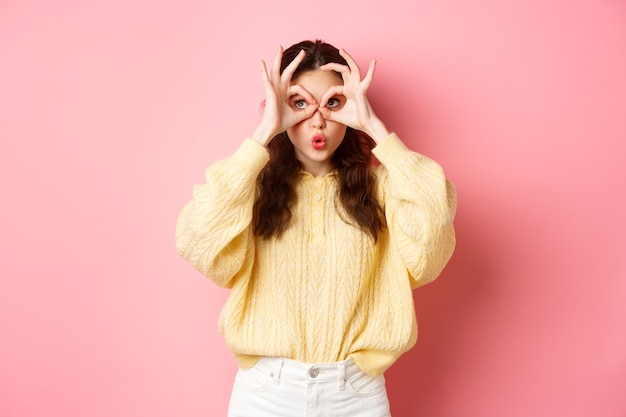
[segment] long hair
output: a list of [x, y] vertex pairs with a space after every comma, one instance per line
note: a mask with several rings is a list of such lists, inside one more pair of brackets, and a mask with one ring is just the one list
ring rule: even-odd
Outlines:
[[[376, 197], [375, 190], [376, 179], [370, 168], [373, 148], [376, 144], [367, 134], [347, 127], [343, 141], [331, 157], [331, 165], [338, 172], [339, 192], [339, 201], [349, 218], [344, 220], [354, 222], [375, 240], [384, 226], [383, 211]], [[264, 238], [279, 237], [289, 227], [292, 216], [291, 210], [297, 199], [295, 188], [302, 165], [297, 159], [294, 148], [286, 132], [282, 132], [273, 138], [268, 145], [269, 161], [258, 177], [259, 193], [254, 208], [254, 229], [256, 235]], [[314, 70], [327, 63], [347, 64], [337, 48], [320, 40], [300, 42], [286, 49], [283, 53], [280, 71], [282, 73], [286, 67], [296, 56], [300, 50], [305, 50], [306, 56], [294, 73], [293, 78], [305, 71]]]

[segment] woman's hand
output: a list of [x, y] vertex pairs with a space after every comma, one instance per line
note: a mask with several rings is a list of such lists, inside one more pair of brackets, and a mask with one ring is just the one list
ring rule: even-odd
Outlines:
[[[378, 143], [388, 136], [389, 132], [374, 112], [366, 96], [369, 87], [372, 81], [377, 61], [372, 60], [367, 73], [362, 81], [359, 66], [348, 53], [341, 49], [339, 54], [346, 59], [348, 66], [336, 63], [325, 64], [319, 68], [328, 71], [333, 70], [340, 73], [345, 83], [341, 86], [335, 86], [328, 89], [324, 94], [319, 104], [320, 110], [326, 119], [338, 122], [358, 130], [364, 131]], [[327, 107], [328, 101], [336, 96], [345, 96], [346, 103], [337, 110]]]
[[[266, 97], [262, 121], [256, 129], [251, 138], [265, 147], [273, 137], [300, 122], [311, 117], [318, 108], [318, 104], [311, 94], [300, 86], [291, 84], [293, 74], [299, 65], [305, 57], [305, 52], [301, 51], [280, 75], [280, 68], [282, 59], [283, 49], [279, 47], [270, 73], [268, 73], [265, 62], [261, 60], [261, 73]], [[300, 95], [308, 104], [304, 109], [298, 109], [289, 102], [290, 98], [295, 95]]]

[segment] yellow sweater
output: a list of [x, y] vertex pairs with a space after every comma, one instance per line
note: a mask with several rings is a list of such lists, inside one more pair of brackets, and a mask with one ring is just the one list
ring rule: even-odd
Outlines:
[[262, 356], [280, 356], [311, 363], [330, 362], [352, 358], [363, 371], [373, 375], [380, 375], [403, 353], [413, 346], [418, 335], [411, 289], [430, 282], [438, 276], [451, 256], [455, 245], [453, 222], [456, 206], [456, 196], [453, 184], [447, 181], [440, 166], [426, 157], [408, 150], [396, 135], [392, 134], [372, 150], [382, 165], [373, 168], [378, 178], [377, 196], [385, 212], [387, 225], [376, 242], [359, 228], [345, 222], [340, 203], [336, 201], [337, 183], [334, 172], [319, 178], [303, 171], [298, 185], [292, 223], [281, 238], [266, 240], [254, 236], [251, 224], [257, 177], [269, 158], [266, 148], [247, 138], [231, 157], [213, 164], [206, 171], [206, 183], [194, 187], [193, 198], [182, 211], [177, 222], [176, 238], [179, 254], [217, 284], [232, 289], [220, 316], [220, 331], [242, 367], [249, 368]]

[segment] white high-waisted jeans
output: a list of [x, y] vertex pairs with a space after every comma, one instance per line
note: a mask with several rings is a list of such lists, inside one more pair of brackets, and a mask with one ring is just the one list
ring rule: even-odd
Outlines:
[[304, 363], [288, 359], [263, 356], [255, 366], [247, 370], [240, 369], [236, 375], [229, 406], [228, 417], [390, 417], [389, 405], [384, 376], [375, 377], [362, 372], [351, 359], [339, 362], [315, 364]]

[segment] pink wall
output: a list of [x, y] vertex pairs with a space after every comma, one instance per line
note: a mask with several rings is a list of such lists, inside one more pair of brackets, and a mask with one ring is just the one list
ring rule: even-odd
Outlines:
[[0, 286], [0, 413], [3, 417], [76, 416], [224, 416], [236, 365], [217, 331], [217, 316], [226, 295], [177, 257], [173, 237], [176, 216], [208, 164], [231, 153], [257, 123], [262, 92], [258, 75], [258, 59], [270, 60], [277, 46], [317, 36], [349, 50], [363, 66], [374, 56], [380, 63], [370, 98], [383, 119], [413, 148], [439, 160], [459, 189], [458, 250], [441, 279], [415, 293], [420, 331], [418, 345], [388, 372], [393, 417], [524, 417], [528, 416], [619, 417], [626, 415], [626, 272], [624, 233], [626, 122], [626, 3], [618, 0], [419, 1], [303, 2], [241, 2], [114, 0], [41, 2], [5, 0], [0, 3], [0, 190], [2, 196]]

